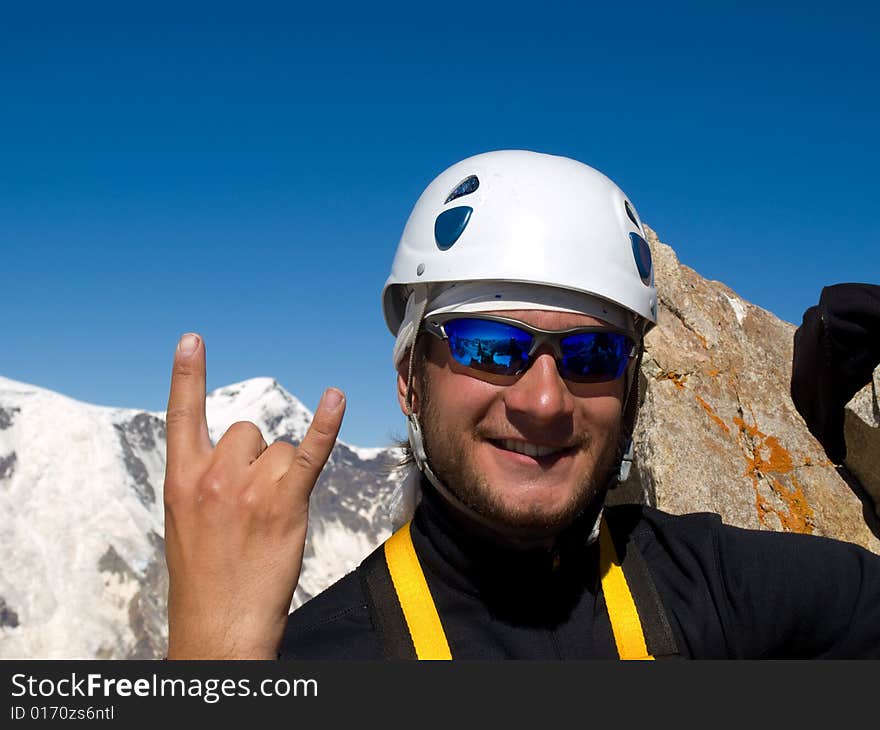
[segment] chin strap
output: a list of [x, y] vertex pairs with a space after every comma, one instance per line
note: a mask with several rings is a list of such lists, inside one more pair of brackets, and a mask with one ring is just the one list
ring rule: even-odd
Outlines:
[[415, 463], [420, 472], [446, 497], [452, 496], [430, 467], [428, 463], [421, 428], [416, 414], [410, 411], [407, 420], [408, 439]]
[[628, 479], [634, 458], [634, 442], [632, 438], [628, 438], [627, 447], [620, 464], [617, 472], [612, 481], [612, 488], [623, 483]]
[[640, 343], [638, 354], [628, 376], [627, 389], [623, 407], [622, 422], [622, 427], [626, 436], [626, 446], [617, 471], [612, 473], [608, 487], [613, 488], [625, 482], [629, 477], [634, 459], [634, 436], [640, 400], [640, 384], [639, 379], [644, 348]]

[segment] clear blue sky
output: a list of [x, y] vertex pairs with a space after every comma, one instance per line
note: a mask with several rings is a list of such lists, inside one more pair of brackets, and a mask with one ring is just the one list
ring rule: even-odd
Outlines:
[[199, 330], [207, 340], [209, 389], [254, 376], [273, 376], [312, 409], [328, 384], [345, 389], [349, 404], [341, 438], [361, 446], [383, 445], [404, 431], [394, 393], [390, 335], [385, 328], [378, 299], [403, 225], [422, 188], [441, 170], [461, 158], [491, 149], [524, 148], [571, 156], [599, 168], [622, 186], [645, 219], [688, 265], [795, 325], [826, 283], [880, 280], [878, 220], [880, 11], [869, 3], [544, 3], [486, 3], [6, 3], [0, 31], [0, 374], [98, 404], [163, 410], [172, 353], [182, 331]]

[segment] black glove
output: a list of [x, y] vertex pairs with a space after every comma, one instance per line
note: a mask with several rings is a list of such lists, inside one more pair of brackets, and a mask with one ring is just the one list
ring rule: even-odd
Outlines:
[[802, 325], [795, 331], [791, 386], [791, 396], [796, 408], [833, 463], [842, 464], [847, 456], [844, 436], [844, 408], [857, 392], [870, 382], [873, 371], [880, 362], [880, 285], [845, 283], [825, 287], [821, 293], [819, 303], [805, 310]]

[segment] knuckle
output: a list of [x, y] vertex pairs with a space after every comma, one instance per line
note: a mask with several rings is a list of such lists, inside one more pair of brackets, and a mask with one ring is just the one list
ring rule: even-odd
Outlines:
[[238, 421], [229, 426], [226, 432], [239, 437], [244, 437], [250, 435], [262, 437], [262, 434], [259, 428], [252, 421]]
[[323, 418], [314, 418], [310, 427], [310, 432], [323, 440], [335, 440], [337, 430], [336, 426], [336, 422], [331, 419]]
[[213, 468], [206, 473], [199, 482], [198, 489], [198, 494], [201, 499], [212, 500], [220, 500], [227, 490], [228, 479], [225, 473], [219, 469]]
[[166, 467], [163, 485], [163, 500], [165, 505], [169, 507], [176, 507], [187, 504], [191, 496], [192, 491], [191, 488], [195, 480], [191, 478], [191, 475], [184, 469], [180, 465], [174, 466], [166, 462]]
[[175, 358], [172, 368], [172, 377], [176, 380], [187, 380], [198, 374], [197, 373], [197, 366], [190, 360], [182, 360]]
[[241, 491], [237, 497], [239, 505], [245, 510], [252, 512], [256, 511], [259, 503], [259, 491], [251, 486]]
[[291, 460], [294, 458], [296, 448], [291, 444], [285, 441], [277, 440], [267, 447], [267, 453], [275, 457], [285, 457]]
[[177, 424], [182, 423], [191, 419], [192, 413], [191, 409], [185, 406], [170, 406], [166, 412], [166, 427], [169, 425], [173, 426]]
[[321, 465], [321, 460], [317, 458], [313, 452], [309, 449], [302, 446], [296, 451], [294, 462], [300, 468], [309, 471], [320, 469]]

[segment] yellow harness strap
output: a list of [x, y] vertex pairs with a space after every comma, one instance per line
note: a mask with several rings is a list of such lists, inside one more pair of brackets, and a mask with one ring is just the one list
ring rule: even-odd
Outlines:
[[450, 660], [452, 657], [442, 625], [412, 543], [409, 522], [390, 537], [383, 546], [390, 575], [408, 627], [418, 659]]
[[[409, 522], [390, 537], [384, 545], [385, 559], [418, 659], [452, 659], [451, 653], [442, 625], [412, 542]], [[601, 584], [619, 657], [623, 660], [653, 660], [647, 649], [641, 622], [630, 590], [608, 530], [607, 524], [603, 517], [600, 528], [599, 543]]]
[[609, 532], [604, 516], [601, 522], [599, 535], [601, 584], [620, 660], [654, 660], [653, 656], [648, 653], [640, 619]]

